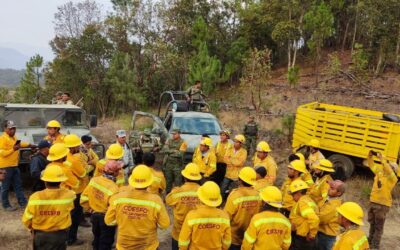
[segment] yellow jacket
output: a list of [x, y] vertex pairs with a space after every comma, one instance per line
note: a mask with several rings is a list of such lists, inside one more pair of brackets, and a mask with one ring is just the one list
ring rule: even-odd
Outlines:
[[[97, 162], [95, 171], [94, 172], [93, 177], [101, 176], [103, 174], [103, 170], [106, 163], [106, 160], [104, 159], [102, 159]], [[119, 174], [117, 177], [117, 179], [116, 184], [120, 187], [125, 185], [125, 176], [124, 171], [122, 168], [119, 172]]]
[[103, 176], [99, 176], [91, 179], [88, 185], [84, 190], [80, 198], [80, 202], [81, 206], [85, 209], [85, 211], [102, 213], [106, 213], [109, 203], [110, 197], [118, 192], [119, 190], [118, 186], [111, 180]]
[[308, 160], [308, 167], [309, 165], [310, 169], [313, 169], [316, 164], [319, 164], [319, 160], [324, 159], [325, 159], [324, 155], [319, 151], [318, 151], [314, 153], [309, 155]]
[[56, 140], [52, 140], [50, 136], [48, 136], [48, 135], [44, 137], [44, 141], [45, 140], [51, 143], [51, 144], [60, 143], [64, 143], [64, 141], [65, 135], [61, 133], [58, 133], [55, 139]]
[[291, 242], [291, 225], [288, 219], [279, 212], [265, 211], [253, 216], [250, 223], [248, 228], [245, 233], [241, 250], [274, 250], [281, 249], [286, 250], [290, 248]]
[[284, 208], [289, 211], [291, 211], [292, 207], [294, 206], [296, 202], [294, 200], [289, 188], [290, 188], [290, 184], [295, 180], [300, 180], [303, 178], [299, 177], [294, 179], [287, 178], [282, 185], [281, 190], [283, 198], [283, 208]]
[[[99, 159], [98, 155], [90, 148], [86, 154], [81, 151], [81, 156], [82, 158], [88, 166], [87, 169], [87, 171], [88, 173], [94, 170]], [[88, 163], [91, 162], [90, 164]]]
[[[373, 185], [370, 196], [370, 200], [371, 202], [383, 205], [390, 207], [392, 206], [392, 196], [391, 192], [396, 184], [398, 179], [396, 175], [392, 169], [388, 164], [386, 160], [383, 160], [381, 166], [375, 165], [373, 159], [369, 157], [368, 161], [368, 165], [371, 170], [375, 176]], [[380, 182], [380, 185], [377, 183]]]
[[328, 192], [330, 188], [328, 181], [333, 181], [332, 177], [329, 175], [325, 175], [321, 178], [318, 178], [308, 191], [309, 196], [314, 200], [316, 204], [320, 207], [324, 204], [328, 196]]
[[315, 237], [318, 231], [319, 222], [320, 220], [318, 216], [318, 208], [314, 201], [307, 195], [303, 195], [299, 200], [294, 206], [291, 211], [289, 217], [291, 224], [295, 225], [296, 229], [296, 234], [305, 237], [309, 234]]
[[154, 180], [152, 184], [147, 188], [147, 191], [154, 194], [161, 195], [164, 191], [166, 188], [166, 180], [164, 175], [162, 171], [159, 171], [153, 168], [152, 167], [152, 171]]
[[257, 180], [255, 186], [254, 184], [254, 189], [260, 192], [265, 188], [269, 186], [271, 186], [269, 180], [264, 178], [262, 179]]
[[268, 155], [265, 159], [261, 160], [261, 159], [257, 157], [257, 154], [255, 154], [253, 160], [253, 164], [254, 168], [261, 166], [262, 166], [266, 169], [267, 173], [266, 177], [264, 178], [268, 179], [270, 184], [273, 185], [275, 181], [277, 174], [277, 165], [275, 161], [271, 155]]
[[226, 213], [220, 209], [203, 205], [201, 205], [195, 210], [193, 210], [188, 213], [183, 224], [179, 237], [179, 249], [182, 250], [188, 249], [193, 250], [211, 250], [228, 249], [231, 243], [231, 233], [229, 217]]
[[227, 151], [224, 158], [227, 165], [227, 167], [225, 177], [233, 180], [237, 180], [240, 171], [244, 166], [245, 162], [247, 158], [247, 151], [243, 147], [236, 151], [233, 146], [231, 149], [227, 150]]
[[179, 241], [179, 234], [181, 230], [184, 220], [188, 212], [197, 208], [198, 205], [201, 205], [197, 195], [197, 191], [199, 187], [198, 183], [190, 182], [185, 182], [182, 186], [173, 188], [171, 192], [166, 196], [166, 205], [173, 207], [173, 215], [174, 219], [172, 232], [172, 236], [175, 240]]
[[85, 164], [82, 159], [80, 153], [73, 154], [69, 153], [68, 153], [67, 157], [67, 161], [71, 163], [72, 164], [70, 170], [71, 168], [72, 173], [78, 178], [79, 182], [79, 186], [77, 189], [73, 190], [78, 194], [82, 193], [85, 187], [88, 182], [89, 181], [85, 180], [87, 178], [87, 174], [85, 166]]
[[193, 163], [197, 164], [199, 168], [201, 173], [204, 174], [204, 177], [208, 177], [213, 174], [216, 170], [216, 157], [214, 151], [208, 150], [208, 152], [203, 156], [199, 149], [199, 153], [193, 155]]
[[309, 185], [307, 186], [312, 186], [314, 183], [314, 181], [310, 173], [311, 172], [306, 171], [305, 173], [301, 173], [301, 175], [300, 175], [303, 181], [304, 181]]
[[338, 215], [336, 209], [336, 208], [340, 206], [342, 202], [341, 198], [337, 197], [339, 198], [328, 198], [324, 204], [320, 207], [319, 216], [320, 220], [319, 229], [318, 231], [331, 236], [336, 236], [338, 235], [340, 230], [340, 226], [338, 222]]
[[255, 214], [259, 212], [262, 203], [258, 191], [251, 187], [240, 187], [231, 191], [228, 197], [225, 205], [224, 210], [230, 216], [231, 226], [232, 244], [237, 245], [241, 245], [244, 236], [243, 234], [249, 225], [251, 219]]
[[153, 250], [157, 249], [159, 242], [157, 238], [157, 227], [164, 229], [168, 227], [170, 223], [170, 220], [168, 214], [161, 198], [157, 195], [149, 193], [145, 190], [137, 190], [133, 188], [126, 188], [125, 190], [111, 197], [110, 201], [110, 205], [105, 216], [105, 223], [110, 226], [118, 225], [117, 241], [116, 246], [118, 250], [139, 249]]
[[32, 229], [50, 232], [62, 230], [69, 228], [71, 224], [71, 220], [70, 211], [75, 207], [73, 202], [76, 197], [72, 191], [61, 188], [59, 189], [47, 189], [33, 193], [30, 197], [22, 219], [23, 224], [30, 230]]
[[368, 240], [365, 234], [361, 229], [357, 228], [349, 230], [348, 230], [341, 234], [338, 238], [332, 250], [355, 250], [353, 249], [362, 250], [367, 250], [369, 249], [369, 245]]
[[61, 187], [66, 189], [74, 191], [76, 193], [80, 185], [80, 180], [73, 174], [72, 169], [72, 165], [69, 161], [68, 161], [61, 162], [53, 162], [51, 163], [60, 166], [63, 170], [66, 176], [67, 176], [67, 180], [61, 183]]
[[223, 143], [220, 140], [216, 145], [216, 151], [217, 163], [226, 163], [224, 158], [227, 151], [233, 148], [233, 145], [229, 140]]
[[[17, 141], [16, 136], [11, 137], [6, 133], [4, 131], [0, 137], [0, 168], [15, 167], [19, 165], [19, 150], [14, 151], [13, 147]], [[25, 147], [29, 146], [29, 143], [25, 142], [21, 142], [21, 147]]]

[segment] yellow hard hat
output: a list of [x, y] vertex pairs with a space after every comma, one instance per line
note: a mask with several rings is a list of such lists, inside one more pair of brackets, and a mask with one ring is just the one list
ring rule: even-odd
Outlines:
[[290, 162], [288, 166], [288, 167], [298, 171], [302, 173], [306, 173], [307, 171], [306, 166], [304, 161], [300, 160], [295, 160], [291, 162]]
[[69, 152], [69, 149], [62, 143], [56, 143], [50, 147], [49, 151], [49, 155], [47, 156], [47, 160], [51, 161], [55, 161], [61, 159], [66, 156]]
[[222, 197], [220, 193], [220, 189], [218, 185], [215, 182], [211, 181], [207, 181], [200, 187], [198, 189], [197, 193], [200, 200], [201, 201], [206, 205], [212, 207], [218, 207], [222, 202]]
[[305, 158], [303, 154], [299, 152], [295, 154], [295, 155], [300, 158], [298, 159], [302, 161], [305, 162]]
[[257, 146], [256, 151], [261, 152], [271, 152], [271, 149], [269, 145], [266, 141], [260, 141]]
[[319, 148], [320, 146], [320, 141], [317, 139], [313, 139], [308, 143], [308, 147], [309, 146], [316, 148]]
[[49, 163], [51, 164], [48, 164], [42, 173], [40, 178], [42, 181], [49, 182], [62, 182], [67, 180], [68, 179], [61, 167], [55, 164]]
[[249, 166], [242, 168], [239, 173], [239, 178], [243, 181], [250, 185], [254, 185], [256, 181], [256, 177], [257, 175], [255, 171], [252, 167], [247, 167]]
[[245, 136], [241, 134], [240, 134], [238, 136], [237, 134], [234, 138], [234, 141], [237, 141], [243, 144], [245, 141]]
[[153, 183], [154, 178], [151, 169], [145, 165], [141, 164], [134, 168], [131, 175], [129, 179], [129, 183], [132, 187], [137, 188], [145, 188], [149, 186]]
[[229, 137], [231, 133], [230, 132], [228, 129], [224, 129], [219, 132], [220, 135], [223, 134], [227, 135]]
[[60, 123], [56, 120], [52, 120], [48, 122], [46, 126], [48, 128], [61, 128], [61, 127]]
[[82, 143], [81, 139], [75, 134], [69, 134], [64, 137], [64, 143], [67, 148], [71, 148], [76, 147], [81, 145]]
[[332, 162], [326, 159], [321, 159], [317, 165], [315, 165], [315, 168], [328, 172], [335, 172], [335, 170], [333, 166]]
[[357, 203], [353, 202], [346, 202], [344, 203], [336, 209], [339, 214], [340, 214], [347, 219], [354, 223], [358, 225], [362, 225], [364, 224], [363, 221], [364, 213], [362, 209]]
[[185, 167], [181, 172], [182, 175], [186, 178], [192, 180], [199, 180], [202, 178], [200, 172], [199, 167], [194, 163], [190, 163], [185, 166]]
[[295, 180], [290, 184], [290, 188], [289, 188], [291, 193], [294, 193], [301, 190], [308, 189], [308, 187], [307, 183], [302, 180]]
[[106, 158], [109, 159], [117, 160], [122, 158], [124, 154], [124, 150], [123, 148], [120, 144], [116, 143], [112, 144], [111, 144], [106, 152]]
[[277, 208], [281, 208], [282, 206], [282, 194], [280, 190], [275, 186], [267, 186], [267, 187], [263, 189], [260, 193], [260, 197], [261, 197], [263, 201], [272, 206]]
[[206, 137], [202, 139], [200, 145], [206, 145], [204, 146], [212, 147], [212, 139], [210, 138]]

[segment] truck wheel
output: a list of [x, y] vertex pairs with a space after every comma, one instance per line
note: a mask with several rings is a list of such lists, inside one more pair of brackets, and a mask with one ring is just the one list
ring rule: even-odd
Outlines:
[[334, 179], [346, 180], [346, 179], [350, 178], [354, 170], [354, 163], [351, 158], [348, 157], [344, 155], [338, 154], [333, 154], [328, 158], [332, 163], [334, 165], [336, 172], [335, 170], [334, 176], [333, 174]]

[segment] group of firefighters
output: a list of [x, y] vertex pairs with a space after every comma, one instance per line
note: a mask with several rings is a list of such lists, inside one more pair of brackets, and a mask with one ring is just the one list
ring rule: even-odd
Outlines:
[[[302, 153], [290, 154], [286, 179], [280, 188], [274, 186], [279, 169], [271, 154], [271, 149], [266, 141], [259, 141], [256, 147], [251, 166], [246, 166], [247, 152], [244, 146], [246, 139], [244, 135], [238, 134], [231, 139], [230, 131], [220, 131], [220, 139], [216, 144], [205, 134], [194, 152], [192, 162], [184, 166], [183, 157], [187, 148], [186, 142], [181, 138], [179, 129], [175, 129], [161, 150], [165, 155], [161, 170], [155, 166], [155, 155], [149, 151], [143, 154], [142, 163], [132, 167], [123, 160], [129, 148], [119, 144], [118, 137], [127, 135], [117, 130], [117, 142], [109, 146], [104, 159], [99, 160], [90, 146], [82, 151], [82, 143], [88, 139], [73, 134], [65, 135], [60, 133], [60, 124], [56, 121], [49, 121], [47, 128], [49, 136], [44, 138], [50, 145], [47, 157], [48, 163], [39, 177], [44, 183], [44, 189], [33, 193], [27, 202], [18, 196], [19, 205], [26, 208], [21, 221], [32, 232], [34, 249], [66, 249], [67, 245], [80, 245], [84, 242], [78, 238], [78, 228], [83, 219], [84, 211], [90, 213], [93, 238], [92, 249], [112, 249], [116, 235], [116, 249], [158, 249], [157, 229], [167, 229], [171, 223], [166, 206], [172, 208], [173, 216], [172, 239], [172, 249], [361, 249], [379, 249], [385, 217], [392, 204], [391, 192], [397, 182], [396, 167], [389, 164], [381, 154], [376, 154], [379, 164], [374, 161], [375, 154], [371, 151], [367, 158], [368, 164], [375, 176], [370, 198], [371, 206], [368, 213], [370, 230], [368, 239], [360, 228], [363, 224], [364, 211], [356, 202], [341, 202], [346, 187], [343, 182], [332, 178], [335, 169], [319, 150], [319, 140], [313, 139], [308, 143], [309, 153], [307, 159]], [[3, 134], [0, 138], [0, 168], [17, 168], [19, 148], [32, 146], [19, 141], [15, 136], [16, 125], [11, 121], [6, 121]], [[2, 189], [3, 206], [10, 207], [7, 193]]]

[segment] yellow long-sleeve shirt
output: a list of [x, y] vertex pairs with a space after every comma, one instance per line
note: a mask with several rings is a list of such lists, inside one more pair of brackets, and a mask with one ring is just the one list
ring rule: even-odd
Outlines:
[[290, 222], [295, 225], [296, 229], [296, 234], [300, 236], [305, 237], [309, 234], [315, 237], [318, 231], [319, 222], [320, 220], [318, 216], [318, 208], [314, 201], [307, 195], [303, 195], [294, 206], [291, 211], [289, 217]]
[[262, 179], [257, 180], [255, 186], [254, 184], [254, 189], [258, 191], [259, 192], [260, 192], [264, 189], [269, 186], [271, 186], [270, 181], [267, 179], [264, 178]]
[[277, 174], [277, 165], [275, 161], [271, 155], [268, 155], [266, 158], [262, 159], [258, 158], [256, 154], [253, 159], [253, 167], [255, 168], [261, 166], [265, 168], [267, 173], [268, 174], [264, 177], [267, 179], [268, 179], [270, 184], [273, 185], [275, 181]]
[[245, 232], [241, 250], [275, 250], [279, 249], [286, 250], [290, 248], [291, 242], [291, 225], [289, 220], [279, 212], [265, 211], [253, 216], [250, 223], [248, 228]]
[[161, 195], [164, 191], [166, 188], [166, 180], [164, 175], [162, 171], [158, 171], [158, 170], [152, 168], [152, 171], [154, 180], [152, 184], [147, 188], [147, 191], [154, 194]]
[[188, 249], [193, 250], [211, 250], [228, 249], [231, 243], [231, 233], [229, 217], [226, 213], [220, 209], [203, 205], [195, 210], [190, 211], [187, 215], [183, 224], [179, 237], [179, 249], [184, 250]]
[[328, 197], [328, 193], [330, 186], [328, 182], [333, 180], [331, 176], [329, 175], [325, 175], [321, 178], [318, 178], [315, 182], [310, 188], [308, 192], [309, 195], [320, 208], [325, 202]]
[[318, 151], [314, 153], [309, 155], [308, 160], [308, 167], [309, 165], [310, 169], [312, 169], [316, 166], [315, 165], [319, 164], [319, 160], [324, 159], [325, 159], [324, 155], [319, 151]]
[[[19, 150], [14, 150], [13, 148], [17, 140], [16, 136], [11, 137], [6, 133], [4, 131], [0, 137], [0, 168], [14, 167], [18, 166], [19, 162]], [[21, 142], [20, 147], [25, 147], [29, 146], [29, 143], [25, 142]]]
[[295, 202], [291, 193], [290, 192], [290, 185], [293, 181], [303, 179], [300, 177], [292, 179], [288, 178], [287, 178], [282, 185], [281, 190], [283, 198], [283, 208], [284, 208], [289, 211], [291, 211], [296, 202]]
[[88, 185], [84, 190], [80, 198], [80, 202], [81, 206], [85, 209], [85, 211], [102, 213], [106, 213], [109, 205], [109, 201], [111, 196], [117, 193], [119, 189], [115, 182], [103, 176], [99, 176], [91, 179]]
[[369, 245], [368, 240], [365, 234], [361, 229], [357, 228], [355, 229], [348, 230], [339, 236], [338, 235], [338, 239], [335, 244], [332, 250], [355, 250], [353, 249], [362, 250], [367, 250], [369, 249]]
[[99, 159], [98, 155], [90, 148], [87, 153], [83, 153], [81, 150], [81, 156], [85, 163], [88, 165], [87, 170], [88, 173], [94, 170]]
[[233, 148], [233, 144], [229, 141], [223, 142], [219, 141], [216, 145], [216, 151], [217, 163], [226, 163], [224, 158], [226, 154], [227, 151]]
[[48, 135], [43, 138], [45, 140], [51, 143], [52, 145], [56, 143], [64, 143], [64, 141], [65, 135], [61, 133], [58, 133], [55, 138], [54, 140], [49, 136]]
[[237, 180], [240, 171], [244, 166], [245, 162], [247, 158], [247, 153], [246, 149], [242, 148], [236, 151], [233, 146], [231, 149], [227, 150], [227, 151], [224, 158], [227, 165], [227, 167], [225, 177], [232, 180]]
[[341, 198], [328, 198], [328, 199], [320, 208], [319, 214], [320, 222], [318, 231], [331, 236], [336, 236], [339, 234], [340, 230], [340, 226], [338, 222], [338, 215], [336, 209], [338, 207], [342, 204], [342, 202]]
[[67, 161], [71, 163], [71, 168], [70, 168], [73, 174], [78, 178], [79, 182], [79, 186], [77, 189], [73, 190], [78, 194], [82, 193], [88, 182], [88, 178], [87, 173], [85, 166], [85, 164], [82, 159], [80, 153], [73, 154], [69, 153], [67, 156]]
[[[102, 159], [97, 162], [96, 167], [94, 172], [93, 177], [101, 176], [103, 174], [103, 170], [105, 165], [107, 161], [106, 159]], [[117, 177], [117, 179], [116, 184], [120, 187], [125, 185], [125, 176], [124, 171], [122, 168], [119, 172], [119, 174]]]
[[62, 230], [69, 228], [71, 224], [71, 219], [70, 212], [74, 207], [73, 201], [76, 197], [73, 191], [72, 191], [61, 188], [59, 189], [47, 189], [33, 193], [30, 197], [22, 219], [23, 224], [30, 230], [32, 229], [50, 232]]
[[386, 160], [383, 160], [381, 166], [375, 165], [373, 159], [370, 157], [368, 160], [368, 165], [371, 170], [375, 176], [373, 185], [370, 196], [370, 200], [371, 202], [383, 205], [390, 207], [392, 206], [392, 195], [391, 193], [397, 182], [398, 178], [394, 172], [388, 164]]
[[197, 191], [200, 186], [196, 183], [192, 182], [185, 182], [182, 186], [173, 188], [171, 192], [167, 195], [166, 200], [166, 204], [173, 208], [173, 215], [174, 219], [172, 232], [172, 236], [175, 240], [179, 241], [179, 234], [181, 230], [184, 220], [188, 212], [197, 208], [201, 204], [198, 198]]
[[69, 161], [66, 161], [62, 162], [52, 162], [52, 164], [59, 165], [57, 166], [61, 167], [65, 174], [67, 178], [67, 180], [61, 183], [61, 187], [66, 189], [74, 191], [76, 193], [80, 185], [80, 180], [73, 174], [72, 169], [72, 165]]
[[126, 188], [125, 191], [120, 192], [110, 198], [110, 205], [105, 216], [105, 223], [110, 226], [118, 225], [117, 242], [116, 246], [118, 250], [138, 249], [157, 249], [159, 242], [157, 238], [157, 227], [164, 229], [168, 227], [170, 223], [170, 220], [168, 214], [161, 198], [157, 195], [149, 193], [145, 190], [137, 190], [133, 188]]
[[209, 150], [208, 152], [203, 155], [200, 151], [199, 153], [193, 155], [193, 157], [192, 161], [199, 167], [200, 171], [204, 176], [204, 177], [208, 177], [213, 174], [216, 170], [216, 157], [214, 151]]
[[251, 187], [240, 187], [231, 191], [228, 197], [225, 205], [224, 210], [229, 215], [231, 224], [232, 245], [240, 245], [243, 240], [244, 234], [249, 224], [251, 219], [255, 214], [259, 212], [262, 203], [258, 191]]

